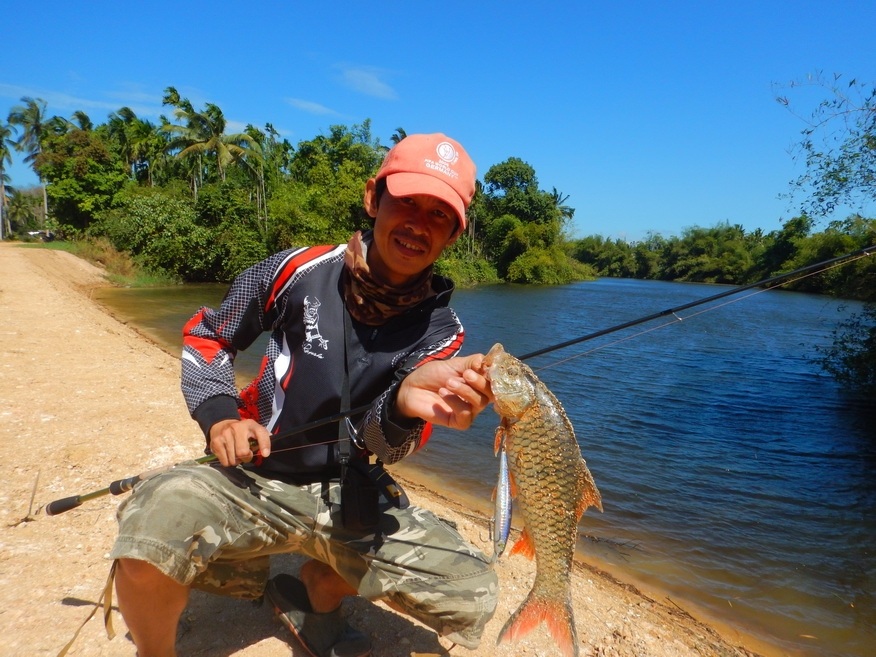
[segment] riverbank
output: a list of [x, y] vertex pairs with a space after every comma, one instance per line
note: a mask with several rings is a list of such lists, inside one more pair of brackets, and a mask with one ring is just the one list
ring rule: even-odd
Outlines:
[[[179, 356], [164, 352], [141, 334], [110, 316], [90, 298], [91, 290], [107, 284], [100, 270], [64, 252], [0, 243], [0, 438], [9, 460], [1, 494], [3, 515], [0, 532], [0, 655], [55, 655], [86, 618], [103, 587], [109, 565], [105, 558], [116, 532], [114, 513], [120, 499], [105, 495], [61, 516], [47, 517], [38, 508], [55, 499], [101, 489], [112, 480], [202, 454], [203, 439], [188, 415], [179, 392]], [[725, 626], [700, 622], [675, 602], [654, 592], [645, 592], [592, 565], [578, 564], [573, 575], [574, 608], [582, 655], [621, 656], [744, 655], [778, 653]], [[178, 644], [180, 654], [261, 657], [289, 655], [291, 638], [265, 607], [195, 592], [183, 617]], [[377, 657], [443, 654], [445, 646], [431, 631], [377, 603], [356, 599], [346, 604], [353, 624], [371, 633]], [[453, 648], [453, 656], [554, 655], [553, 646], [541, 628], [522, 644], [495, 648], [497, 631], [530, 590], [535, 565], [520, 557], [505, 557], [497, 566], [501, 587], [500, 606], [477, 651]], [[441, 492], [435, 483], [425, 479], [406, 485], [412, 501], [455, 521], [467, 539], [489, 551], [485, 515]], [[99, 618], [88, 622], [69, 654], [101, 657], [135, 654], [120, 615], [112, 613], [118, 636], [108, 641]], [[275, 560], [276, 570], [294, 572], [299, 562], [291, 556]]]

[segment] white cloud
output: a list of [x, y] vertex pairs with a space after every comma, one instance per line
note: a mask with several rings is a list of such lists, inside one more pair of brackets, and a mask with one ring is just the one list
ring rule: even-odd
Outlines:
[[345, 85], [358, 92], [371, 96], [387, 100], [396, 100], [398, 96], [395, 90], [386, 82], [382, 78], [389, 72], [373, 67], [342, 67], [342, 78]]
[[315, 102], [294, 98], [286, 98], [286, 102], [298, 109], [310, 114], [319, 115], [339, 116], [339, 113], [321, 104]]
[[22, 97], [38, 98], [46, 101], [48, 115], [58, 114], [62, 115], [71, 113], [75, 111], [83, 111], [90, 116], [95, 123], [103, 122], [110, 113], [118, 111], [122, 106], [128, 106], [139, 116], [158, 116], [161, 111], [160, 105], [154, 103], [155, 96], [151, 97], [152, 102], [148, 103], [144, 95], [136, 94], [129, 96], [122, 94], [107, 94], [111, 99], [114, 95], [118, 100], [97, 100], [75, 96], [63, 92], [25, 87], [18, 85], [0, 83], [0, 98], [7, 98], [11, 99], [10, 106], [20, 104]]

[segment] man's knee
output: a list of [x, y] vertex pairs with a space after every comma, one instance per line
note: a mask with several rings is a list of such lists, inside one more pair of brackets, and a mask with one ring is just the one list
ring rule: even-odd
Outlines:
[[146, 561], [138, 559], [119, 558], [117, 561], [115, 578], [117, 582], [120, 580], [124, 583], [128, 583], [139, 587], [145, 584], [159, 583], [165, 580], [171, 579], [152, 564]]

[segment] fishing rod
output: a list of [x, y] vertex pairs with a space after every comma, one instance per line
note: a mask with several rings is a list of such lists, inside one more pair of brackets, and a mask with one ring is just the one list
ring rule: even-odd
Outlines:
[[717, 294], [674, 307], [579, 337], [522, 355], [519, 359], [524, 360], [548, 353], [654, 320], [705, 304], [758, 287], [766, 287], [783, 280], [822, 269], [826, 269], [833, 265], [849, 260], [854, 260], [871, 254], [876, 251], [876, 244], [850, 253], [780, 274], [752, 283], [732, 288]]
[[[858, 259], [876, 252], [876, 244], [847, 254], [809, 265], [748, 284], [731, 288], [720, 293], [667, 309], [582, 336], [521, 355], [518, 360], [526, 360], [651, 321], [730, 296], [758, 287], [770, 286], [793, 277], [825, 270], [834, 265]], [[172, 464], [112, 482], [105, 488], [85, 494], [68, 497], [51, 502], [45, 506], [46, 514], [50, 516], [57, 515], [78, 507], [86, 501], [110, 494], [117, 495], [130, 491], [137, 483], [157, 474], [177, 467]], [[328, 424], [341, 421], [365, 412], [372, 406], [368, 404], [310, 422], [273, 437], [271, 441], [278, 441], [310, 430]], [[198, 465], [217, 461], [216, 455], [208, 455], [195, 460]]]
[[[157, 474], [173, 469], [177, 464], [170, 464], [135, 475], [114, 481], [106, 487], [89, 493], [67, 497], [48, 503], [44, 508], [47, 515], [52, 516], [57, 515], [78, 507], [84, 502], [111, 494], [119, 495], [132, 490], [136, 484]], [[349, 417], [363, 413], [369, 409], [371, 405], [366, 405], [336, 414], [304, 424], [272, 437], [272, 441], [277, 441], [332, 423], [341, 421]], [[195, 464], [206, 464], [219, 460], [215, 454], [210, 454], [194, 460]]]

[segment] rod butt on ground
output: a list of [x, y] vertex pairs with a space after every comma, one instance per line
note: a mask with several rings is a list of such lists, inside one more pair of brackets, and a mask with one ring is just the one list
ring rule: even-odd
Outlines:
[[44, 508], [47, 515], [50, 516], [58, 515], [65, 512], [78, 507], [82, 504], [82, 500], [80, 496], [73, 496], [49, 502]]

